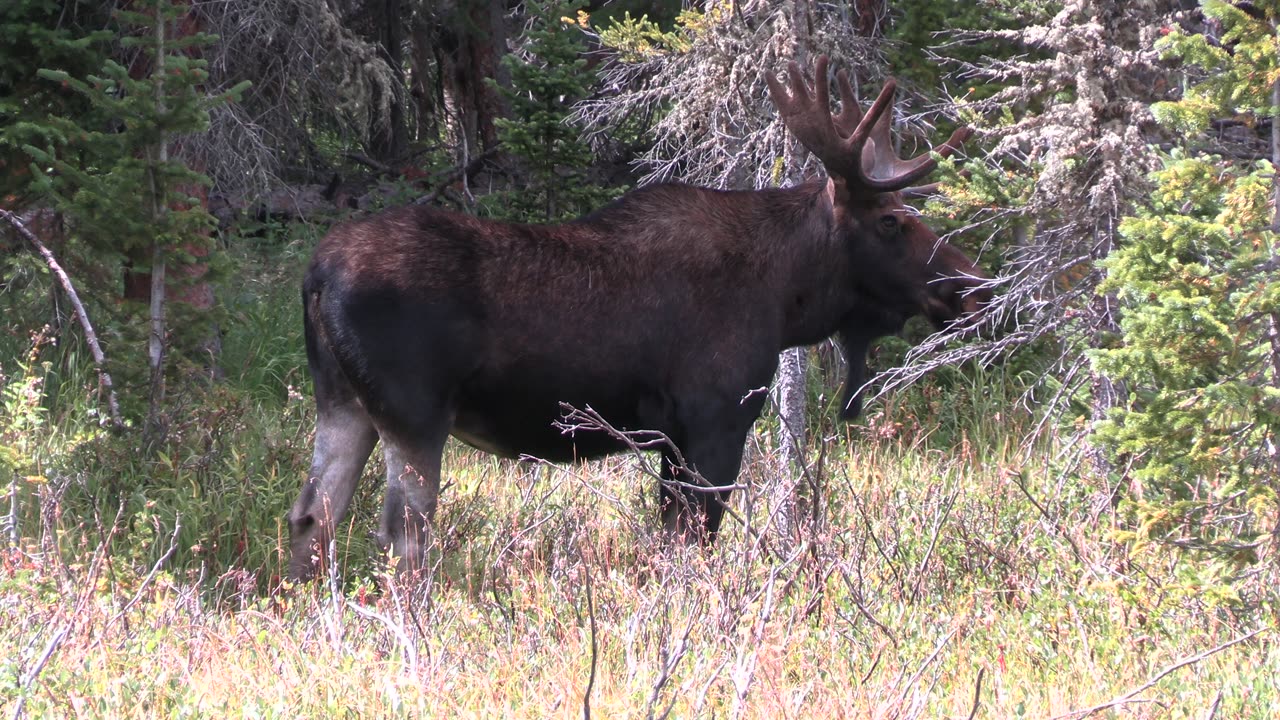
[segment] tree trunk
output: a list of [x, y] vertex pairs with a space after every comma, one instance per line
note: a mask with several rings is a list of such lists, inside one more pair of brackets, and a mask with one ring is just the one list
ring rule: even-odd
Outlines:
[[411, 41], [410, 59], [411, 63], [410, 94], [413, 100], [415, 112], [414, 123], [414, 141], [425, 137], [437, 137], [439, 130], [438, 120], [439, 109], [444, 107], [443, 87], [440, 81], [441, 58], [435, 39], [434, 27], [423, 12], [415, 15], [410, 37]]
[[781, 353], [775, 385], [776, 400], [780, 422], [777, 438], [779, 457], [778, 479], [773, 500], [779, 535], [787, 541], [797, 541], [802, 526], [804, 502], [798, 490], [805, 469], [806, 419], [807, 402], [806, 389], [808, 371], [807, 352], [805, 348], [792, 348]]
[[[1271, 350], [1272, 380], [1273, 384], [1280, 384], [1280, 316], [1272, 312], [1269, 319], [1268, 336]], [[1280, 167], [1280, 117], [1273, 116], [1271, 126], [1271, 161], [1274, 167]], [[1274, 212], [1272, 226], [1273, 232], [1280, 232], [1280, 182], [1273, 178], [1273, 206]], [[1273, 109], [1280, 109], [1280, 79], [1273, 84], [1271, 96]], [[1276, 249], [1274, 244], [1268, 244], [1269, 257], [1273, 262], [1276, 258]]]
[[[1268, 319], [1268, 327], [1267, 332], [1269, 344], [1273, 386], [1280, 386], [1280, 315], [1272, 312]], [[1280, 168], [1280, 117], [1273, 114], [1271, 126], [1271, 161], [1274, 167]], [[1280, 179], [1273, 178], [1273, 211], [1272, 232], [1280, 232]], [[1270, 438], [1266, 441], [1270, 446], [1265, 449], [1273, 459], [1273, 465], [1278, 467], [1273, 477], [1280, 477], [1280, 454], [1277, 450], [1274, 438]], [[1272, 85], [1271, 100], [1273, 110], [1280, 110], [1280, 79]], [[1280, 546], [1280, 521], [1278, 521], [1272, 531], [1273, 546]], [[1274, 262], [1277, 256], [1275, 242], [1268, 242], [1269, 260]], [[1277, 35], [1277, 27], [1273, 25], [1273, 35]]]
[[[148, 366], [151, 374], [148, 420], [154, 419], [164, 395], [163, 360], [167, 350], [165, 320], [168, 302], [173, 301], [204, 314], [213, 308], [215, 298], [212, 286], [207, 279], [209, 247], [202, 243], [184, 247], [183, 251], [196, 259], [179, 267], [168, 268], [164, 252], [157, 246], [136, 250], [127, 258], [123, 281], [123, 299], [146, 303], [149, 309]], [[164, 164], [173, 155], [183, 156], [189, 168], [202, 173], [205, 166], [199, 152], [187, 152], [181, 143], [166, 137], [158, 140], [157, 161]], [[218, 376], [219, 333], [212, 327], [208, 335], [192, 349], [205, 362], [212, 376]], [[130, 67], [130, 76], [136, 79], [162, 75], [164, 64], [163, 52], [153, 59], [140, 52]], [[195, 11], [189, 11], [174, 25], [172, 34], [177, 40], [202, 32], [201, 19]], [[208, 210], [208, 188], [202, 184], [176, 188], [176, 195], [197, 199], [200, 207]], [[171, 208], [157, 207], [149, 210], [156, 219]], [[157, 23], [157, 39], [163, 41], [166, 29], [163, 23]], [[191, 54], [200, 52], [197, 46], [181, 50]], [[190, 209], [185, 205], [174, 205], [175, 210]], [[163, 104], [158, 86], [157, 103]], [[152, 186], [157, 198], [161, 188]]]
[[[799, 490], [805, 467], [804, 451], [806, 444], [806, 389], [808, 373], [808, 355], [804, 348], [793, 348], [781, 352], [774, 390], [780, 420], [776, 443], [779, 450], [776, 484], [772, 499], [779, 536], [785, 546], [798, 540], [802, 522], [802, 508], [804, 503]], [[792, 56], [797, 62], [806, 63], [813, 50], [811, 34], [812, 26], [811, 7], [808, 0], [794, 0], [792, 20]], [[786, 168], [800, 168], [799, 158], [786, 158]]]
[[[375, 27], [375, 39], [381, 48], [385, 59], [398, 81], [398, 86], [390, 92], [390, 97], [375, 97], [369, 106], [371, 132], [369, 152], [372, 157], [386, 164], [393, 165], [403, 160], [408, 146], [408, 141], [404, 107], [403, 48], [404, 37], [402, 11], [402, 0], [380, 0], [373, 11]], [[379, 94], [387, 91], [378, 88]], [[385, 117], [381, 110], [386, 107]]]
[[441, 38], [443, 66], [441, 70], [444, 82], [446, 106], [464, 161], [497, 145], [495, 120], [505, 115], [503, 101], [499, 92], [485, 79], [493, 79], [501, 86], [509, 86], [509, 79], [500, 61], [506, 51], [505, 4], [497, 0], [459, 0], [452, 22], [447, 23]]
[[[166, 346], [165, 309], [165, 254], [163, 244], [154, 242], [150, 267], [148, 360], [149, 370], [149, 398], [146, 428], [149, 435], [156, 433], [160, 424], [159, 420], [165, 392], [164, 361]], [[154, 168], [165, 164], [168, 160], [168, 135], [162, 132], [156, 140], [156, 163], [151, 172], [152, 218], [159, 227], [163, 214], [168, 211], [162, 198], [160, 181], [155, 175]], [[165, 22], [158, 16], [155, 24], [156, 46], [154, 76], [163, 79], [165, 72]], [[156, 83], [156, 99], [158, 114], [163, 115], [165, 106], [162, 80]]]

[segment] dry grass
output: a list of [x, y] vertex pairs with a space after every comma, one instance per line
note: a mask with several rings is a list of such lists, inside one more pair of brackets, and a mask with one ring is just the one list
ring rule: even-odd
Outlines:
[[[627, 459], [569, 468], [500, 463], [459, 448], [450, 451], [453, 484], [445, 497], [436, 567], [420, 583], [404, 584], [373, 574], [354, 560], [333, 589], [328, 583], [260, 592], [251, 568], [200, 581], [181, 580], [124, 557], [86, 556], [74, 564], [34, 548], [8, 550], [0, 574], [0, 695], [6, 716], [61, 717], [583, 717], [587, 701], [592, 717], [893, 718], [1053, 718], [1121, 699], [1177, 663], [1262, 627], [1262, 634], [1186, 664], [1100, 716], [1143, 718], [1272, 718], [1280, 704], [1280, 660], [1269, 603], [1212, 602], [1179, 582], [1179, 563], [1125, 551], [1108, 542], [1105, 523], [1078, 512], [1077, 483], [1009, 442], [964, 443], [948, 452], [890, 437], [828, 454], [821, 469], [820, 522], [797, 543], [783, 543], [770, 526], [769, 507], [740, 497], [735, 507], [749, 524], [732, 528], [712, 550], [667, 547], [654, 528], [651, 490]], [[746, 476], [763, 498], [774, 480], [769, 449], [755, 446]]]

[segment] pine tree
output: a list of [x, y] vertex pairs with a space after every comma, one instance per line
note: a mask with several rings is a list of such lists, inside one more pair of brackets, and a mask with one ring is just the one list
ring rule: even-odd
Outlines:
[[511, 89], [501, 89], [511, 108], [511, 118], [494, 121], [505, 152], [519, 161], [528, 175], [528, 183], [517, 191], [502, 194], [494, 205], [495, 213], [513, 219], [556, 221], [576, 217], [598, 205], [606, 195], [588, 182], [584, 171], [592, 162], [591, 150], [580, 138], [581, 129], [569, 120], [575, 103], [590, 94], [596, 75], [588, 70], [578, 13], [583, 3], [579, 0], [530, 0], [526, 5], [533, 24], [523, 37], [525, 60], [513, 53], [501, 59], [511, 75]]
[[1129, 459], [1135, 487], [1127, 502], [1136, 522], [1135, 539], [1170, 541], [1180, 546], [1210, 549], [1237, 559], [1254, 558], [1252, 545], [1266, 529], [1262, 523], [1276, 511], [1278, 458], [1275, 435], [1280, 426], [1280, 379], [1269, 337], [1280, 306], [1280, 272], [1273, 260], [1278, 238], [1270, 228], [1270, 200], [1273, 168], [1267, 161], [1243, 168], [1217, 158], [1174, 153], [1155, 175], [1157, 186], [1150, 206], [1121, 224], [1125, 244], [1104, 263], [1109, 275], [1101, 290], [1114, 292], [1121, 303], [1120, 340], [1117, 346], [1092, 353], [1098, 367], [1129, 385], [1130, 400], [1099, 425], [1097, 437], [1121, 459]]
[[86, 122], [83, 117], [63, 116], [50, 118], [42, 145], [25, 145], [24, 150], [38, 161], [33, 167], [35, 188], [46, 195], [70, 220], [73, 240], [86, 252], [121, 266], [130, 258], [149, 258], [151, 287], [148, 317], [149, 418], [155, 421], [164, 393], [164, 361], [169, 328], [166, 299], [166, 276], [180, 276], [197, 254], [207, 253], [212, 219], [191, 191], [209, 182], [171, 152], [171, 142], [206, 129], [209, 108], [234, 97], [246, 83], [219, 97], [206, 97], [200, 88], [207, 78], [204, 61], [193, 56], [192, 50], [208, 44], [212, 38], [202, 33], [174, 31], [179, 22], [188, 16], [188, 7], [170, 0], [139, 0], [116, 14], [122, 28], [121, 47], [138, 51], [145, 72], [134, 73], [118, 62], [107, 59], [100, 74], [76, 77], [64, 70], [41, 69], [40, 76], [80, 95], [91, 105], [96, 122]]
[[28, 144], [40, 144], [48, 131], [47, 120], [51, 115], [82, 116], [92, 111], [84, 98], [38, 77], [39, 68], [55, 68], [82, 74], [101, 65], [106, 41], [112, 34], [106, 30], [85, 31], [77, 28], [101, 20], [89, 17], [88, 8], [73, 8], [69, 18], [64, 18], [64, 3], [53, 0], [10, 0], [0, 4], [0, 38], [4, 38], [4, 52], [0, 52], [0, 198], [21, 195], [28, 189], [30, 157], [21, 147]]
[[[1280, 451], [1275, 434], [1280, 426], [1280, 244], [1274, 171], [1280, 156], [1280, 128], [1274, 127], [1280, 93], [1280, 62], [1275, 53], [1280, 3], [1252, 3], [1248, 13], [1230, 4], [1209, 0], [1201, 8], [1218, 37], [1173, 31], [1159, 45], [1169, 57], [1183, 60], [1192, 81], [1181, 101], [1157, 104], [1153, 112], [1191, 147], [1170, 153], [1154, 177], [1157, 186], [1149, 206], [1121, 224], [1124, 245], [1106, 263], [1108, 278], [1102, 287], [1121, 300], [1120, 338], [1116, 346], [1093, 353], [1096, 365], [1128, 384], [1132, 397], [1098, 428], [1098, 438], [1131, 466], [1135, 489], [1127, 506], [1135, 520], [1133, 537], [1206, 551], [1219, 561], [1209, 569], [1233, 571], [1239, 562], [1255, 559], [1275, 520], [1280, 490]], [[1232, 117], [1248, 127], [1272, 118], [1272, 159], [1246, 162], [1201, 151], [1210, 118]]]

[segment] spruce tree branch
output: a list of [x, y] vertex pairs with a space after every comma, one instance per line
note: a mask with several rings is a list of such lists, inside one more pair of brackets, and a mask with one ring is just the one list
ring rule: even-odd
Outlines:
[[111, 424], [117, 429], [123, 427], [122, 421], [112, 379], [105, 367], [106, 359], [86, 311], [69, 277], [47, 246], [42, 243], [38, 237], [27, 228], [20, 218], [10, 211], [0, 208], [0, 216], [9, 222], [21, 236], [34, 246], [51, 270], [71, 302], [90, 349], [101, 384], [107, 390], [108, 408]]

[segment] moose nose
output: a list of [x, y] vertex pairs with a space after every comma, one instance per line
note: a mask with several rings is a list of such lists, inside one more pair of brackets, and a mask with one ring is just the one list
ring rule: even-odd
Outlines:
[[990, 288], [984, 287], [985, 281], [978, 278], [954, 278], [946, 281], [939, 291], [939, 298], [946, 307], [955, 327], [965, 327], [975, 324], [984, 308], [994, 296]]
[[974, 282], [960, 286], [959, 297], [961, 314], [970, 318], [976, 318], [979, 314], [994, 298], [994, 294], [991, 289], [978, 282]]

